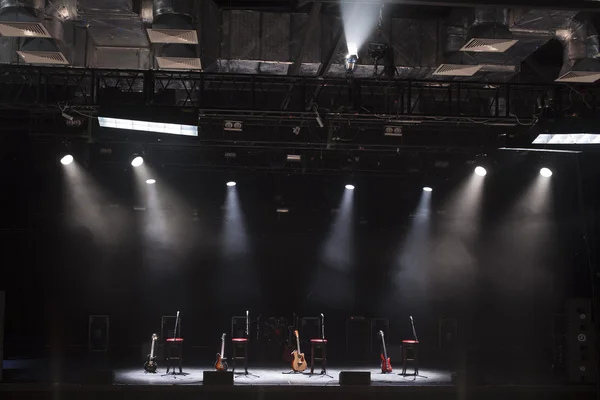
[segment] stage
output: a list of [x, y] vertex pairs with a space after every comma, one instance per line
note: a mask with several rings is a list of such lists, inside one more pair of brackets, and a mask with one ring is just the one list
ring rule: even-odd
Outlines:
[[[403, 376], [396, 372], [384, 374], [375, 369], [351, 367], [343, 368], [338, 367], [327, 370], [327, 375], [305, 373], [289, 373], [276, 368], [269, 368], [249, 369], [248, 375], [243, 374], [243, 369], [235, 372], [234, 377], [234, 385], [247, 386], [271, 386], [275, 385], [294, 386], [339, 386], [339, 375], [341, 371], [367, 371], [371, 372], [372, 385], [384, 386], [417, 385], [451, 385], [451, 375], [449, 371], [426, 369], [419, 372], [419, 376], [409, 375]], [[154, 374], [146, 373], [138, 367], [137, 369], [119, 369], [114, 371], [114, 383], [128, 385], [203, 385], [203, 374], [204, 368], [185, 368], [182, 375], [165, 374], [164, 370]]]
[[[331, 400], [337, 398], [349, 399], [376, 398], [397, 399], [399, 395], [404, 399], [455, 399], [464, 395], [470, 398], [501, 399], [520, 397], [546, 399], [595, 399], [596, 386], [571, 386], [559, 384], [529, 385], [483, 385], [472, 382], [458, 374], [458, 378], [448, 370], [432, 368], [421, 368], [418, 376], [400, 376], [401, 369], [388, 374], [382, 374], [376, 366], [348, 366], [335, 365], [327, 370], [328, 375], [303, 373], [287, 374], [281, 367], [250, 367], [247, 376], [242, 371], [235, 371], [233, 385], [226, 386], [203, 385], [203, 371], [214, 371], [208, 363], [205, 367], [184, 365], [183, 374], [170, 375], [162, 368], [155, 374], [145, 373], [141, 366], [112, 368], [73, 362], [59, 364], [49, 364], [40, 360], [29, 360], [20, 362], [8, 361], [5, 366], [5, 381], [0, 384], [0, 396], [3, 400], [16, 399], [50, 399], [60, 395], [60, 399], [101, 399], [120, 400], [143, 397], [148, 400], [177, 398], [181, 400], [202, 398], [206, 399], [228, 397], [263, 400], [280, 399], [284, 396], [289, 399], [304, 398]], [[340, 385], [339, 376], [341, 371], [370, 371], [372, 384], [359, 386]]]

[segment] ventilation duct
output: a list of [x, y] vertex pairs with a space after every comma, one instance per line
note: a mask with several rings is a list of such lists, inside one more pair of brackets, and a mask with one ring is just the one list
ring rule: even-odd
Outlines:
[[152, 28], [147, 30], [148, 36], [154, 47], [156, 63], [159, 69], [192, 70], [202, 70], [201, 62], [198, 56], [198, 35], [194, 25], [194, 2], [182, 0], [154, 0], [153, 9], [153, 19]]
[[68, 18], [68, 14], [58, 13], [53, 8], [46, 16], [45, 9], [45, 0], [0, 0], [0, 36], [3, 36], [1, 43], [2, 62], [14, 62], [14, 54], [18, 55], [23, 62], [34, 64], [68, 64], [67, 59], [61, 50], [64, 35], [63, 22]]
[[503, 53], [518, 42], [513, 39], [513, 35], [508, 26], [508, 17], [509, 13], [508, 9], [484, 8], [475, 8], [475, 19], [473, 24], [468, 31], [467, 38], [467, 43], [459, 50], [465, 52], [488, 52]]
[[563, 64], [557, 82], [574, 83], [594, 83], [600, 79], [600, 69], [598, 33], [588, 19], [584, 20], [572, 19], [568, 27], [556, 31], [556, 37], [562, 42], [563, 48]]

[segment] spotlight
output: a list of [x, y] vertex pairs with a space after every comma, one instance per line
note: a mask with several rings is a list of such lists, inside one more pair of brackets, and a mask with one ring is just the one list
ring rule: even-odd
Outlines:
[[156, 183], [156, 180], [154, 179], [147, 179], [146, 182], [148, 185], [152, 185]]
[[541, 168], [540, 173], [543, 177], [551, 177], [553, 173], [552, 172], [550, 169], [543, 167], [545, 168]]
[[67, 165], [71, 164], [74, 160], [73, 156], [69, 154], [68, 154], [64, 156], [63, 156], [60, 161], [62, 165]]
[[346, 73], [351, 74], [354, 72], [356, 65], [357, 60], [358, 62], [358, 56], [355, 54], [350, 54], [346, 57], [345, 62]]
[[474, 173], [480, 176], [485, 176], [487, 173], [486, 169], [484, 167], [478, 166], [475, 169]]
[[131, 164], [133, 167], [137, 167], [141, 166], [144, 162], [143, 158], [141, 156], [137, 156], [136, 154], [131, 162]]
[[233, 187], [236, 186], [236, 182], [232, 181], [230, 181], [225, 184], [229, 187]]
[[433, 189], [430, 187], [423, 187], [423, 191], [428, 192], [432, 192]]
[[346, 184], [348, 185], [345, 185], [345, 188], [349, 190], [354, 190], [355, 188], [355, 186], [350, 184]]

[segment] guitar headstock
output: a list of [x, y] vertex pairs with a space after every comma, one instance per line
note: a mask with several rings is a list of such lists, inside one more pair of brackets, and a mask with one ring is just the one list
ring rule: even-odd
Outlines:
[[384, 334], [382, 330], [379, 330], [378, 334], [380, 337], [384, 337]]
[[299, 335], [298, 330], [294, 330], [294, 334], [298, 339]]
[[152, 336], [152, 340], [154, 341], [158, 340], [158, 337], [156, 333], [155, 332]]
[[222, 338], [220, 339], [225, 340], [226, 336], [225, 332], [224, 334], [223, 332], [222, 337]]

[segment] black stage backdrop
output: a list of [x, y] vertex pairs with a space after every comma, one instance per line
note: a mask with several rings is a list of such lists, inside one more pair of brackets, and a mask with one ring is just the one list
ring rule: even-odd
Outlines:
[[[287, 176], [276, 174], [237, 174], [237, 202], [241, 206], [242, 226], [237, 217], [224, 222], [227, 212], [225, 183], [232, 175], [180, 171], [157, 167], [157, 191], [167, 187], [170, 194], [161, 198], [161, 220], [171, 229], [161, 240], [146, 234], [148, 211], [132, 211], [144, 201], [135, 195], [133, 173], [122, 165], [98, 165], [87, 171], [106, 194], [95, 207], [94, 223], [71, 217], [72, 204], [64, 200], [68, 185], [60, 168], [53, 165], [15, 161], [2, 170], [2, 252], [4, 256], [0, 288], [6, 290], [6, 354], [15, 357], [43, 351], [45, 345], [53, 348], [87, 344], [87, 317], [91, 314], [109, 314], [111, 319], [111, 347], [138, 345], [159, 329], [161, 315], [182, 311], [184, 335], [191, 346], [209, 346], [212, 355], [221, 332], [229, 332], [230, 318], [250, 310], [253, 316], [315, 316], [322, 312], [328, 317], [328, 336], [344, 341], [345, 318], [352, 315], [391, 318], [391, 344], [410, 336], [409, 314], [415, 316], [422, 341], [432, 348], [437, 347], [439, 318], [458, 318], [462, 338], [472, 347], [501, 353], [516, 344], [526, 350], [527, 357], [551, 359], [553, 314], [560, 313], [567, 296], [591, 296], [590, 273], [583, 233], [584, 218], [592, 246], [596, 223], [593, 214], [598, 208], [595, 184], [596, 172], [587, 172], [588, 160], [578, 166], [573, 155], [554, 159], [549, 209], [539, 212], [536, 201], [518, 206], [538, 176], [539, 159], [508, 156], [498, 162], [486, 178], [479, 218], [466, 220], [447, 205], [455, 189], [471, 175], [472, 165], [437, 173], [429, 214], [429, 238], [416, 244], [410, 240], [423, 184], [422, 178], [357, 177], [349, 216], [341, 207], [346, 179], [338, 176]], [[402, 257], [420, 245], [420, 256]], [[277, 207], [288, 207], [290, 213], [276, 213]], [[95, 232], [100, 223], [105, 237]]]

